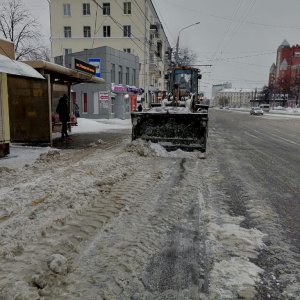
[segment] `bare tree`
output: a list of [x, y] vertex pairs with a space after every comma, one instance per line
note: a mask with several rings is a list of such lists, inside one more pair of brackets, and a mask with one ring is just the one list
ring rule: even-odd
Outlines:
[[194, 64], [197, 59], [197, 57], [196, 53], [187, 48], [185, 48], [180, 50], [178, 54], [177, 61], [178, 65], [183, 65], [190, 66]]
[[26, 56], [26, 59], [31, 60], [41, 60], [50, 61], [50, 56], [51, 58], [50, 51], [49, 47], [43, 46], [41, 46], [39, 47], [30, 53]]
[[25, 8], [21, 0], [4, 0], [0, 5], [0, 34], [4, 36], [8, 40], [14, 43], [15, 46], [16, 60], [20, 60], [29, 59], [32, 57], [39, 58], [39, 54], [43, 54], [46, 47], [41, 45], [41, 35], [39, 31], [40, 25], [38, 21], [31, 15], [30, 11]]

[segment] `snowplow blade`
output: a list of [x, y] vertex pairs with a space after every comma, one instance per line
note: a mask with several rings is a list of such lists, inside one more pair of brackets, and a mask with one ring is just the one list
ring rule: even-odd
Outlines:
[[173, 150], [180, 149], [188, 151], [198, 150], [202, 152], [206, 152], [206, 145], [208, 129], [208, 113], [180, 113], [172, 114], [168, 113], [135, 112], [131, 113], [132, 127], [132, 140], [140, 139], [148, 141], [160, 143], [165, 148], [168, 150]]

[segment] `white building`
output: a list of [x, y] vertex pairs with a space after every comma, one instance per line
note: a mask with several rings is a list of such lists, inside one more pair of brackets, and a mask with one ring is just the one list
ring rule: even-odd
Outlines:
[[217, 84], [213, 85], [212, 88], [212, 95], [211, 97], [212, 101], [211, 105], [214, 106], [219, 104], [215, 101], [216, 94], [220, 91], [220, 90], [232, 88], [232, 84], [228, 82], [224, 82], [226, 83]]
[[131, 53], [139, 57], [139, 87], [144, 89], [145, 93], [144, 97], [147, 103], [151, 103], [151, 96], [154, 91], [167, 89], [164, 77], [164, 72], [169, 63], [168, 59], [165, 54], [170, 47], [167, 37], [151, 0], [141, 0], [127, 1], [113, 0], [115, 1], [85, 0], [68, 1], [60, 0], [51, 0], [50, 4], [51, 24], [51, 43], [52, 57], [56, 57], [74, 52], [105, 46]]
[[249, 89], [232, 88], [228, 89], [224, 89], [217, 92], [215, 96], [215, 105], [225, 106], [236, 107], [250, 107], [250, 100], [253, 99], [254, 91], [254, 90]]

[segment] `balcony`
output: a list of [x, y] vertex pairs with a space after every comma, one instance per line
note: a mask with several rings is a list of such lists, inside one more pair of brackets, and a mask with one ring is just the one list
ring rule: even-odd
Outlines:
[[155, 53], [156, 50], [157, 52], [157, 47], [156, 43], [152, 42], [149, 42], [149, 52], [151, 53]]

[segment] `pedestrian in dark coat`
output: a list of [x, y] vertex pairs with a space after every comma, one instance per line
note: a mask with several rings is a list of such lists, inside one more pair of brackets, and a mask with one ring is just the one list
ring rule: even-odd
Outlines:
[[56, 111], [59, 115], [59, 119], [62, 124], [61, 137], [62, 139], [66, 137], [66, 138], [70, 137], [68, 136], [67, 127], [67, 123], [68, 123], [70, 119], [68, 103], [67, 102], [68, 98], [66, 94], [64, 94], [59, 100], [59, 102], [57, 106]]
[[138, 106], [138, 112], [142, 112], [143, 110], [143, 106], [142, 108], [141, 102]]

